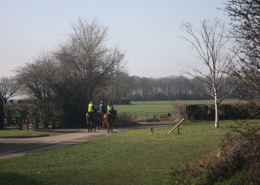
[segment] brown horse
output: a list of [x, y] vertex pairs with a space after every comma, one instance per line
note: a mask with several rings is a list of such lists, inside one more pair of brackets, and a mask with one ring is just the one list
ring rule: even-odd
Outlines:
[[99, 130], [103, 128], [104, 128], [104, 113], [100, 111], [97, 111], [98, 123]]
[[96, 125], [98, 124], [98, 120], [97, 115], [93, 112], [87, 112], [86, 115], [86, 120], [88, 129], [88, 133], [90, 130], [92, 133], [92, 125], [94, 125], [94, 130], [96, 133]]
[[114, 125], [113, 127], [114, 120], [114, 116], [112, 114], [106, 113], [104, 116], [104, 122], [107, 128], [107, 133], [109, 133], [110, 129], [112, 133], [113, 131], [113, 129]]

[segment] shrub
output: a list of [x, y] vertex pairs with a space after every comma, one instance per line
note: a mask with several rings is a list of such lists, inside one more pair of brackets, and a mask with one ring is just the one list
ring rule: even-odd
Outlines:
[[[219, 119], [222, 120], [248, 119], [249, 118], [254, 119], [259, 118], [260, 112], [252, 114], [255, 109], [255, 106], [251, 103], [223, 103], [219, 105]], [[186, 105], [185, 110], [185, 119], [188, 120], [192, 121], [201, 120], [214, 120], [215, 118], [215, 105], [213, 104], [206, 105], [204, 104], [192, 104], [190, 105]]]
[[206, 184], [210, 182], [214, 182], [223, 180], [230, 179], [238, 174], [242, 174], [240, 178], [235, 178], [232, 183], [235, 184], [260, 184], [260, 142], [259, 144], [260, 136], [260, 127], [250, 128], [249, 127], [245, 130], [234, 128], [232, 132], [227, 134], [223, 140], [220, 152], [219, 151], [218, 155], [212, 154], [204, 154], [199, 158], [197, 166], [193, 166], [185, 164], [182, 168], [174, 171], [171, 175], [173, 179], [178, 178], [184, 178], [190, 181], [199, 181], [197, 177], [203, 174], [207, 174], [207, 180]]

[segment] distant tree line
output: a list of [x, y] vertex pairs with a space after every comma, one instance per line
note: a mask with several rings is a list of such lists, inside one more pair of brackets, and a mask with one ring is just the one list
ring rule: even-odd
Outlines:
[[[184, 76], [174, 76], [159, 78], [150, 78], [134, 76], [130, 76], [130, 82], [128, 90], [126, 98], [127, 97], [134, 101], [149, 101], [172, 100], [197, 100], [214, 99], [210, 95], [206, 88], [205, 83], [204, 83], [196, 78], [188, 78]], [[233, 87], [232, 81], [235, 79], [231, 78], [228, 83], [226, 83], [219, 93], [220, 96], [225, 93], [230, 91]], [[209, 91], [213, 92], [213, 88], [208, 87]], [[234, 98], [234, 96], [229, 96], [230, 98]]]

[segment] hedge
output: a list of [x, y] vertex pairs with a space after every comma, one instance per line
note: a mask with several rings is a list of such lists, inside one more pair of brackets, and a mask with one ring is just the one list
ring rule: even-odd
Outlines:
[[[255, 104], [249, 103], [223, 103], [219, 105], [219, 119], [222, 120], [249, 119], [247, 118], [254, 119], [260, 118], [259, 117], [259, 110], [258, 112], [259, 107]], [[187, 105], [185, 106], [185, 110], [183, 112], [184, 115], [186, 120], [196, 121], [197, 120], [215, 120], [215, 104], [190, 104], [192, 105]]]

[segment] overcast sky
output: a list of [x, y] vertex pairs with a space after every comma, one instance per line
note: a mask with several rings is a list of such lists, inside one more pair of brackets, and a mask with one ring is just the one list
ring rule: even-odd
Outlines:
[[95, 17], [105, 26], [109, 26], [108, 45], [112, 46], [116, 44], [120, 44], [120, 48], [126, 52], [126, 59], [128, 62], [128, 71], [130, 75], [136, 75], [142, 77], [162, 77], [174, 75], [180, 75], [182, 66], [195, 64], [200, 68], [206, 72], [207, 70], [196, 57], [198, 55], [188, 47], [188, 43], [181, 40], [178, 36], [187, 36], [185, 32], [182, 32], [179, 28], [182, 22], [187, 22], [192, 23], [195, 27], [199, 27], [200, 21], [206, 18], [212, 20], [216, 18], [229, 22], [230, 18], [224, 15], [223, 11], [216, 9], [224, 7], [225, 0], [188, 0], [184, 1], [170, 0], [41, 0], [16, 0], [0, 0], [0, 77], [5, 76], [11, 76], [15, 74], [12, 70], [23, 65], [33, 57], [43, 50], [51, 50], [57, 46], [58, 41], [66, 41], [66, 32], [71, 32], [71, 28], [70, 23], [74, 21], [79, 17], [83, 17], [91, 21]]

